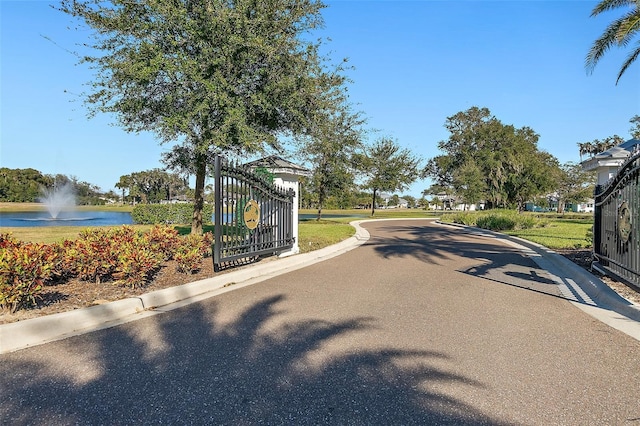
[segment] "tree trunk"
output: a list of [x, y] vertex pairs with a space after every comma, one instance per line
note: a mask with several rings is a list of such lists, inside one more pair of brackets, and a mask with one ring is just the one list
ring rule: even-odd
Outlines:
[[321, 220], [322, 210], [323, 205], [324, 201], [324, 193], [321, 189], [319, 193], [318, 204], [318, 208], [317, 219], [315, 220], [319, 221]]
[[373, 192], [372, 207], [371, 216], [374, 216], [375, 212], [376, 195], [377, 191], [374, 187]]
[[205, 156], [197, 154], [196, 161], [197, 162], [196, 169], [196, 177], [194, 203], [194, 210], [192, 220], [191, 234], [202, 235], [203, 233], [203, 225], [202, 214], [204, 203], [204, 190], [206, 174], [206, 163]]

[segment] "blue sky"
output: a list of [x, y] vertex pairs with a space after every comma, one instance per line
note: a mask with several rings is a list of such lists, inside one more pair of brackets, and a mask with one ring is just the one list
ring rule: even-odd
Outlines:
[[[505, 124], [530, 127], [540, 135], [539, 148], [548, 151], [562, 162], [579, 161], [577, 144], [618, 134], [628, 139], [631, 117], [640, 113], [640, 61], [633, 65], [615, 86], [618, 69], [628, 51], [612, 50], [589, 76], [584, 68], [584, 58], [591, 44], [620, 12], [612, 12], [597, 18], [588, 17], [596, 1], [520, 1], [372, 1], [336, 0], [326, 2], [324, 36], [332, 38], [328, 48], [336, 60], [347, 57], [355, 70], [351, 71], [350, 99], [369, 119], [368, 127], [379, 130], [370, 137], [389, 136], [425, 160], [439, 154], [436, 143], [449, 137], [443, 126], [447, 117], [474, 106], [486, 107]], [[0, 73], [0, 166], [12, 168], [34, 168], [46, 174], [62, 173], [110, 190], [122, 175], [163, 166], [159, 156], [170, 147], [160, 145], [152, 134], [129, 134], [113, 124], [115, 118], [103, 115], [88, 120], [87, 111], [78, 96], [92, 76], [67, 50], [76, 50], [75, 44], [85, 42], [88, 32], [69, 29], [71, 18], [52, 9], [49, 1], [0, 1], [1, 34]], [[430, 183], [421, 180], [404, 193], [418, 196]]]

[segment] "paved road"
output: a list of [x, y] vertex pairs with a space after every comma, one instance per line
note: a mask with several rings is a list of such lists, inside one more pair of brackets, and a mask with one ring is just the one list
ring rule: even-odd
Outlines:
[[0, 421], [4, 424], [121, 424], [129, 423], [220, 424], [640, 424], [640, 342], [592, 318], [564, 299], [547, 273], [513, 247], [498, 240], [423, 221], [366, 222], [371, 238], [365, 245], [330, 260], [153, 317], [0, 356]]

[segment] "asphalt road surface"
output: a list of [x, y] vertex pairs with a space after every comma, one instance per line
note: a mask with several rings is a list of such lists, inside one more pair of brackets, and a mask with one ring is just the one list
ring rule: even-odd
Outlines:
[[408, 220], [365, 223], [372, 239], [344, 255], [191, 305], [145, 319], [0, 356], [0, 423], [5, 424], [330, 424], [341, 425], [418, 424], [511, 424], [640, 425], [640, 342], [592, 318], [563, 298], [548, 274], [516, 249], [499, 240], [425, 222]]

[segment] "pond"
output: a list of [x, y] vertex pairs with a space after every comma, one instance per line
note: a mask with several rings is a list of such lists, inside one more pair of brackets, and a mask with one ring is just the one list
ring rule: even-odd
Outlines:
[[75, 211], [61, 212], [56, 220], [52, 218], [46, 211], [40, 212], [20, 212], [0, 213], [0, 227], [35, 227], [58, 226], [106, 226], [110, 225], [117, 226], [134, 224], [129, 212], [89, 211]]
[[[97, 226], [110, 226], [129, 225], [134, 223], [129, 212], [89, 211], [73, 211], [61, 212], [58, 218], [54, 219], [45, 211], [39, 212], [0, 212], [0, 227], [35, 227], [58, 226], [84, 226], [88, 227]], [[366, 218], [366, 215], [358, 215], [322, 214], [323, 219], [348, 217], [357, 218]], [[298, 219], [302, 221], [309, 220], [316, 220], [317, 214], [301, 214]], [[232, 222], [232, 217], [224, 217], [225, 222]]]

